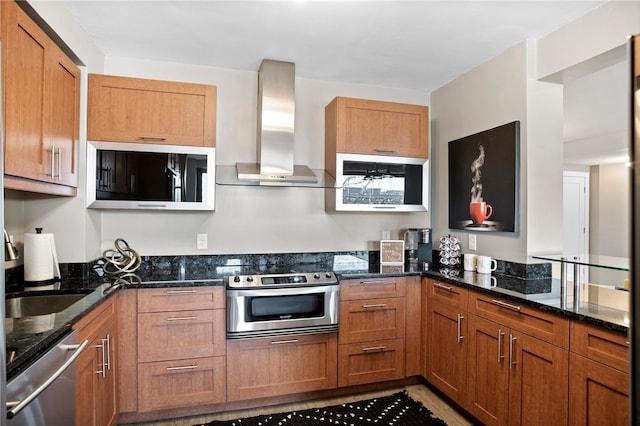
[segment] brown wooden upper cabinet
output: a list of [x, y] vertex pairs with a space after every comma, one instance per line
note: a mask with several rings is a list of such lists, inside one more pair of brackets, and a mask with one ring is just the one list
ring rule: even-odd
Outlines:
[[4, 103], [3, 107], [5, 132], [4, 188], [61, 195], [76, 195], [78, 178], [77, 152], [79, 133], [80, 71], [75, 64], [31, 18], [13, 1], [6, 1], [1, 4], [2, 20], [2, 72]]
[[327, 152], [340, 153], [395, 156], [419, 158], [428, 158], [428, 106], [423, 106], [381, 101], [340, 97], [336, 97], [325, 109], [325, 143]]
[[216, 141], [216, 104], [217, 86], [198, 84], [133, 78], [95, 74], [89, 74], [88, 105], [88, 140], [98, 141], [144, 143], [176, 145], [215, 147]]

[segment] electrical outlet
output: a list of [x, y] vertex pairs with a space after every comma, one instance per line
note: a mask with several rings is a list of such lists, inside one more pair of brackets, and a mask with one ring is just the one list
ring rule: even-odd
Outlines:
[[473, 250], [475, 251], [477, 249], [476, 244], [476, 235], [474, 234], [469, 234], [468, 241], [468, 246], [469, 250]]
[[208, 235], [206, 234], [197, 234], [197, 249], [207, 249], [208, 247]]

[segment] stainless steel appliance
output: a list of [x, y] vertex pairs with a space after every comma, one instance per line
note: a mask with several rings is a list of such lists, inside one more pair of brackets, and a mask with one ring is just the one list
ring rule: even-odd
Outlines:
[[632, 284], [630, 290], [630, 307], [631, 317], [629, 338], [631, 346], [631, 374], [630, 378], [631, 386], [631, 425], [640, 424], [640, 291], [640, 211], [640, 34], [634, 37], [630, 37], [629, 42], [630, 74], [631, 78], [630, 103], [631, 110], [630, 119], [630, 150], [632, 167], [631, 172], [631, 207], [632, 211], [631, 218], [631, 270]]
[[371, 155], [351, 154], [338, 153], [336, 161], [336, 182], [335, 197], [327, 196], [326, 201], [328, 209], [339, 211], [397, 211], [402, 212], [427, 211], [429, 207], [429, 159]]
[[227, 287], [227, 338], [241, 338], [296, 334], [306, 334], [338, 331], [338, 316], [339, 284], [334, 272], [294, 273], [255, 275], [234, 275], [229, 277]]
[[88, 339], [77, 345], [77, 334], [74, 330], [66, 336], [56, 345], [6, 385], [7, 426], [66, 426], [75, 424], [75, 404], [76, 374], [75, 361], [88, 344]]
[[215, 180], [215, 148], [188, 146], [102, 142], [90, 141], [87, 145], [87, 206], [91, 208], [178, 210], [214, 210]]

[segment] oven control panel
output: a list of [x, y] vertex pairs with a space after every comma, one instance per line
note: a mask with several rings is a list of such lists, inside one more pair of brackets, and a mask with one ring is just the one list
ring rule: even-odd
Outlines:
[[277, 287], [310, 286], [319, 285], [338, 284], [337, 276], [332, 272], [314, 272], [312, 273], [269, 274], [267, 275], [233, 275], [228, 278], [228, 288], [244, 288]]

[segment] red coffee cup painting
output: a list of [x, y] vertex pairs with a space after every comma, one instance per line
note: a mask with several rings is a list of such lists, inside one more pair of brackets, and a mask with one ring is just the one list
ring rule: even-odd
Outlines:
[[448, 143], [449, 163], [449, 228], [458, 229], [476, 232], [518, 232], [519, 143], [520, 127], [519, 122], [516, 121], [453, 140]]
[[469, 206], [469, 212], [472, 222], [477, 225], [481, 225], [486, 219], [490, 218], [493, 212], [492, 206], [484, 201], [483, 200], [482, 190], [481, 171], [485, 158], [485, 152], [483, 144], [478, 146], [479, 154], [478, 156], [471, 165], [472, 178], [471, 199]]

